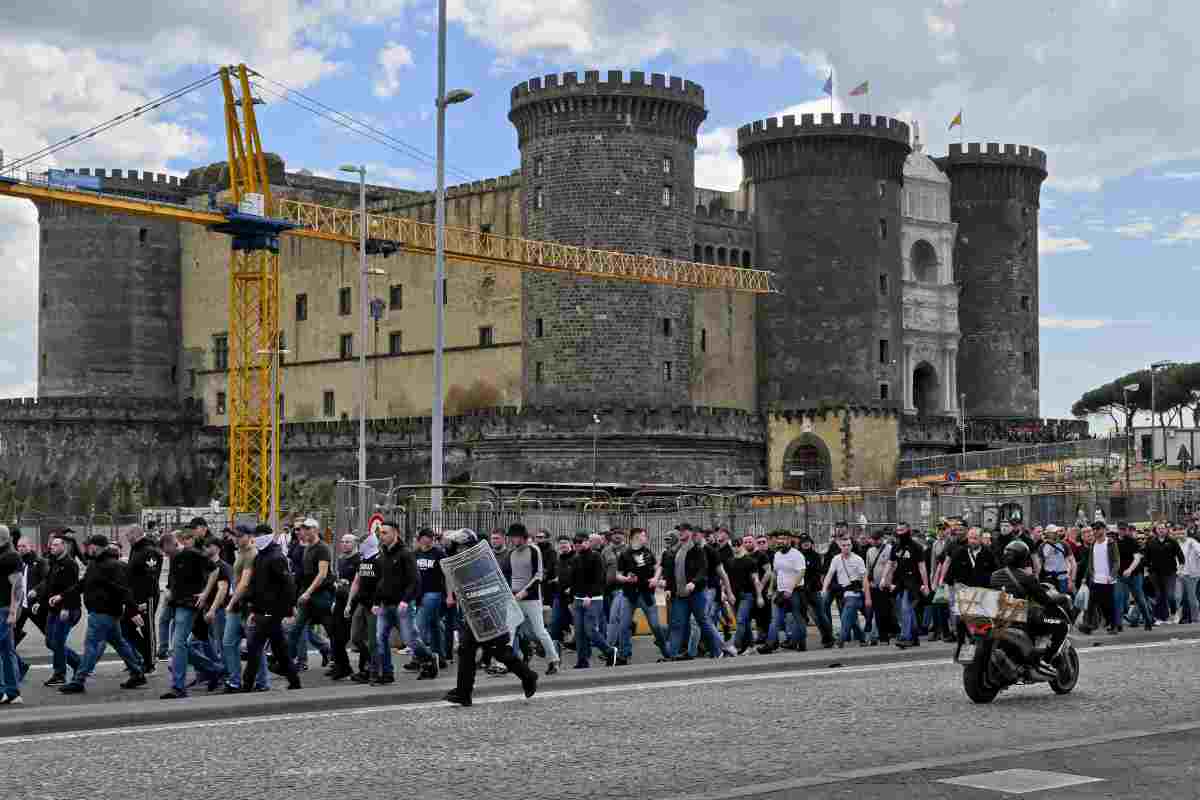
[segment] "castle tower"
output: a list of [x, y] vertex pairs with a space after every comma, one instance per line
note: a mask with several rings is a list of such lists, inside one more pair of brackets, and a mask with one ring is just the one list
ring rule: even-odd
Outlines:
[[811, 114], [756, 122], [738, 129], [738, 143], [751, 213], [757, 229], [758, 267], [776, 271], [781, 293], [758, 298], [757, 312], [759, 406], [812, 407], [823, 401], [838, 403], [883, 403], [897, 407], [901, 401], [900, 351], [902, 338], [901, 190], [905, 157], [910, 153], [908, 125], [886, 117], [822, 114], [819, 122]]
[[[706, 116], [702, 87], [678, 78], [632, 71], [627, 82], [620, 71], [610, 71], [603, 82], [598, 71], [586, 71], [581, 82], [575, 73], [534, 78], [512, 88], [509, 118], [518, 132], [523, 183], [522, 213], [524, 233], [531, 238], [628, 253], [691, 259], [693, 243], [694, 161], [697, 129]], [[683, 405], [688, 403], [692, 354], [692, 299], [687, 289], [527, 272], [523, 277], [523, 393], [529, 405], [559, 404], [578, 407]]]
[[951, 180], [951, 217], [959, 226], [954, 262], [960, 287], [959, 320], [962, 336], [958, 357], [958, 388], [966, 397], [965, 411], [969, 416], [1039, 417], [1038, 222], [1041, 183], [1047, 177], [1045, 152], [1024, 146], [970, 143], [966, 147], [952, 143], [948, 155], [937, 162]]
[[[178, 355], [180, 336], [180, 236], [177, 222], [108, 212], [55, 203], [39, 203], [40, 249], [39, 253], [38, 376], [40, 397], [84, 396], [175, 400], [178, 396]], [[98, 187], [105, 193], [182, 203], [186, 193], [177, 178], [123, 170], [68, 170], [65, 180]]]

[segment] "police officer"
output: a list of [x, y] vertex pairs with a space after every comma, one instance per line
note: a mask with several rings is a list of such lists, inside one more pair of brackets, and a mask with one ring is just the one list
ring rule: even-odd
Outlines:
[[[163, 555], [153, 540], [148, 537], [140, 526], [133, 526], [127, 536], [131, 544], [128, 562], [128, 572], [135, 607], [144, 619], [152, 621], [157, 617], [160, 581], [163, 563]], [[128, 642], [141, 656], [146, 674], [155, 672], [155, 624], [148, 624], [141, 627], [135, 626], [127, 617], [122, 619], [122, 632]]]

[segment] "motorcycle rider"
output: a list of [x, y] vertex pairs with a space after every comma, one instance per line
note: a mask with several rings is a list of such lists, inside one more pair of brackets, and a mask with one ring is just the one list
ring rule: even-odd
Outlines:
[[1003, 566], [991, 574], [991, 588], [1002, 590], [1014, 597], [1026, 600], [1028, 604], [1027, 619], [1027, 631], [1034, 640], [1043, 635], [1050, 636], [1046, 648], [1033, 650], [1036, 660], [1033, 666], [1044, 677], [1051, 678], [1057, 675], [1057, 669], [1047, 661], [1047, 656], [1057, 652], [1068, 631], [1067, 626], [1047, 624], [1039, 607], [1035, 603], [1043, 607], [1058, 605], [1068, 612], [1073, 623], [1076, 612], [1072, 605], [1070, 596], [1053, 590], [1047, 590], [1034, 576], [1030, 549], [1027, 543], [1019, 538], [1015, 538], [1005, 546], [1002, 555]]

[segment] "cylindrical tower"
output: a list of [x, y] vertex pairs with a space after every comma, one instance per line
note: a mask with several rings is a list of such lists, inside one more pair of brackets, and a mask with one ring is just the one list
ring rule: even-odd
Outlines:
[[[702, 88], [681, 78], [632, 72], [627, 82], [620, 71], [610, 71], [603, 82], [598, 71], [585, 71], [582, 82], [574, 72], [531, 79], [512, 88], [510, 119], [518, 133], [523, 181], [522, 215], [524, 232], [532, 238], [642, 255], [690, 258], [693, 243], [694, 161], [697, 129], [706, 116]], [[692, 345], [692, 314], [690, 290], [527, 272], [523, 277], [523, 398], [530, 405], [556, 404], [585, 407], [612, 404], [638, 406], [688, 404]]]
[[[178, 222], [95, 210], [58, 203], [39, 203], [40, 250], [39, 254], [38, 383], [40, 397], [103, 396], [171, 400], [177, 399], [177, 362], [180, 338], [180, 243]], [[76, 175], [94, 180], [98, 175], [104, 192], [179, 202], [185, 193], [178, 179], [132, 171], [80, 170]]]
[[899, 360], [902, 333], [900, 219], [904, 161], [910, 151], [908, 125], [886, 117], [822, 114], [819, 122], [807, 113], [798, 120], [793, 116], [756, 122], [738, 129], [738, 147], [758, 238], [758, 266], [775, 271], [781, 293], [758, 298], [757, 312], [759, 404], [763, 407], [811, 407], [822, 402], [898, 405], [902, 400]]
[[970, 143], [966, 146], [951, 144], [948, 156], [937, 160], [951, 180], [951, 214], [959, 229], [955, 255], [956, 280], [960, 285], [959, 320], [962, 337], [958, 355], [958, 388], [966, 397], [966, 411], [970, 416], [1039, 417], [1039, 367], [1038, 222], [1041, 184], [1047, 175], [1045, 152], [1026, 146]]

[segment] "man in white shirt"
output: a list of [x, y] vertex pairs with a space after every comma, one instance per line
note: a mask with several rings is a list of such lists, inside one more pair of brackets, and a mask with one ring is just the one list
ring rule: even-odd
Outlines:
[[1091, 627], [1095, 620], [1094, 613], [1098, 608], [1101, 615], [1098, 619], [1106, 625], [1109, 633], [1120, 633], [1121, 627], [1116, 620], [1114, 609], [1114, 586], [1120, 563], [1119, 552], [1115, 541], [1109, 538], [1107, 525], [1102, 522], [1096, 522], [1092, 525], [1094, 541], [1089, 550], [1085, 578], [1089, 586], [1089, 611], [1086, 624], [1080, 626], [1081, 633], [1090, 633]]
[[1200, 598], [1197, 593], [1200, 582], [1200, 542], [1192, 536], [1184, 536], [1179, 542], [1184, 555], [1184, 563], [1179, 572], [1180, 582], [1182, 586], [1181, 623], [1190, 623], [1200, 621]]
[[837, 646], [842, 649], [852, 635], [858, 640], [861, 646], [867, 646], [867, 641], [858, 623], [858, 614], [860, 610], [871, 607], [870, 581], [865, 563], [861, 557], [853, 552], [851, 539], [847, 535], [837, 541], [840, 552], [833, 558], [823, 583], [822, 594], [828, 595], [832, 585], [836, 584], [842, 595], [840, 616], [841, 634]]
[[[762, 654], [774, 653], [779, 647], [779, 631], [787, 623], [788, 649], [806, 651], [807, 626], [805, 621], [803, 584], [806, 567], [806, 560], [802, 552], [792, 547], [790, 537], [786, 534], [775, 536], [777, 549], [773, 562], [771, 585], [773, 596], [773, 611], [766, 644], [757, 650]], [[792, 616], [789, 624], [787, 619], [789, 612]]]

